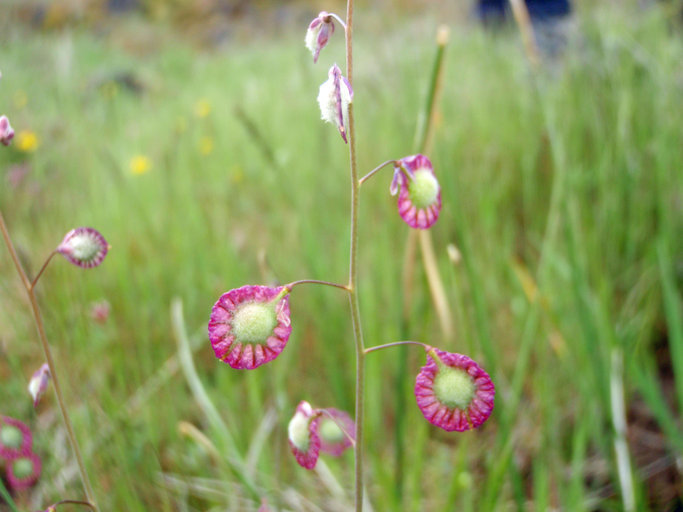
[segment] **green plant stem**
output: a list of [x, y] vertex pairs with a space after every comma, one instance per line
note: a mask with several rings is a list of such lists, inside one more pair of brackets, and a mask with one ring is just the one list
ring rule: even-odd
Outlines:
[[[43, 352], [49, 368], [58, 404], [71, 446], [77, 461], [83, 485], [87, 498], [93, 509], [97, 512], [97, 506], [85, 466], [65, 404], [51, 351], [45, 331], [39, 306], [35, 296], [33, 287], [37, 279], [30, 282], [18, 258], [1, 212], [0, 213], [0, 229], [13, 261], [27, 292]], [[41, 273], [51, 258], [50, 256], [41, 270]]]
[[187, 382], [199, 406], [209, 421], [211, 426], [221, 442], [221, 453], [225, 455], [225, 459], [228, 463], [229, 468], [251, 494], [255, 501], [259, 501], [262, 495], [246, 468], [245, 464], [234, 439], [213, 402], [206, 391], [197, 373], [194, 363], [185, 325], [182, 307], [182, 301], [178, 298], [174, 298], [171, 304], [171, 321], [178, 345], [178, 357]]
[[[443, 336], [447, 340], [451, 340], [453, 333], [453, 325], [450, 313], [451, 309], [434, 252], [430, 230], [411, 230], [406, 240], [403, 269], [403, 322], [402, 335], [407, 337], [411, 335], [409, 331], [412, 300], [413, 281], [415, 273], [418, 240], [424, 269], [431, 298], [434, 304]], [[447, 27], [440, 27], [437, 32], [437, 49], [432, 69], [427, 96], [423, 109], [419, 113], [415, 136], [415, 152], [424, 154], [430, 152], [435, 128], [436, 112], [441, 89], [445, 48], [448, 42], [449, 35]], [[395, 484], [395, 498], [399, 507], [404, 501], [405, 421], [402, 412], [405, 408], [406, 382], [403, 375], [408, 365], [407, 350], [399, 354], [399, 368], [396, 381], [396, 407], [397, 415], [395, 444], [396, 462], [394, 474]]]
[[290, 290], [297, 286], [301, 284], [317, 284], [329, 286], [338, 288], [342, 289], [346, 291], [350, 291], [348, 286], [346, 285], [320, 280], [312, 280], [306, 279], [304, 280], [300, 280], [289, 283], [285, 285], [285, 289], [286, 288]]
[[12, 512], [20, 512], [12, 498], [1, 479], [0, 480], [0, 495], [9, 507]]
[[[357, 275], [358, 231], [358, 215], [360, 187], [358, 177], [356, 156], [353, 102], [348, 105], [348, 119], [349, 151], [351, 182], [351, 220], [349, 274], [349, 296], [352, 325], [355, 343], [356, 375], [355, 417], [356, 424], [355, 433], [356, 443], [354, 447], [355, 461], [355, 511], [362, 512], [363, 505], [363, 433], [364, 411], [364, 389], [365, 375], [364, 346], [358, 298]], [[352, 47], [353, 25], [353, 0], [347, 0], [347, 8], [345, 37], [346, 41], [346, 70], [348, 83], [353, 87], [353, 58]]]
[[75, 500], [62, 500], [52, 505], [55, 508], [61, 505], [65, 505], [69, 504], [74, 505], [80, 505], [88, 507], [92, 510], [96, 511], [96, 510], [91, 503], [85, 501]]
[[429, 346], [423, 343], [414, 341], [404, 340], [406, 341], [398, 341], [380, 345], [367, 348], [364, 351], [365, 354], [380, 350], [397, 346], [412, 344], [413, 345], [418, 345], [422, 347], [426, 350], [429, 350]]

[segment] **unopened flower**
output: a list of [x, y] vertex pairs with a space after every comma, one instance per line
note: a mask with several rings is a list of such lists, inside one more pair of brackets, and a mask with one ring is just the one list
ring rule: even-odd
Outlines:
[[446, 352], [428, 346], [427, 355], [427, 363], [418, 374], [414, 390], [418, 405], [426, 419], [431, 423], [447, 431], [463, 431], [480, 426], [490, 415], [494, 407], [495, 388], [489, 376], [476, 362], [464, 355]]
[[31, 451], [32, 447], [32, 435], [30, 429], [22, 422], [13, 418], [5, 416], [0, 416], [0, 457], [11, 460]]
[[345, 450], [351, 446], [355, 435], [355, 424], [347, 412], [333, 408], [327, 408], [320, 417], [318, 425], [318, 432], [321, 442], [320, 450], [325, 453], [335, 456], [341, 455]]
[[38, 137], [36, 133], [30, 130], [22, 130], [17, 133], [16, 147], [21, 151], [26, 153], [30, 153], [35, 151], [39, 145], [39, 141]]
[[306, 47], [312, 52], [315, 63], [317, 61], [321, 50], [327, 43], [335, 28], [332, 17], [328, 12], [321, 11], [317, 17], [311, 22], [306, 33], [305, 42]]
[[41, 460], [35, 453], [29, 452], [18, 457], [10, 461], [7, 470], [7, 478], [10, 485], [13, 489], [17, 490], [29, 488], [36, 482], [40, 475], [41, 471]]
[[90, 268], [100, 265], [104, 259], [109, 249], [109, 245], [102, 235], [95, 229], [87, 227], [79, 227], [68, 232], [56, 250], [73, 264], [83, 268]]
[[321, 118], [325, 121], [336, 125], [344, 141], [347, 142], [346, 128], [348, 125], [348, 107], [353, 98], [353, 92], [350, 84], [346, 78], [342, 76], [340, 68], [335, 64], [330, 69], [328, 75], [328, 80], [321, 85], [319, 90], [319, 94], [317, 99], [321, 110]]
[[313, 409], [308, 402], [302, 400], [297, 407], [296, 412], [288, 424], [288, 439], [290, 447], [299, 465], [307, 469], [313, 469], [317, 462], [321, 446], [321, 441], [318, 432], [318, 424], [320, 417], [320, 412]]
[[237, 369], [253, 369], [274, 359], [280, 354], [286, 345], [292, 330], [290, 321], [289, 290], [284, 287], [253, 286], [247, 285], [223, 294], [213, 306], [208, 327], [209, 338], [217, 358]]
[[398, 206], [399, 214], [407, 224], [414, 228], [426, 229], [432, 226], [438, 218], [442, 206], [440, 186], [434, 174], [433, 168], [429, 159], [423, 155], [418, 154], [403, 158], [397, 163], [390, 189], [391, 194], [395, 196], [398, 191]]
[[51, 374], [47, 363], [45, 363], [36, 371], [35, 371], [31, 378], [28, 386], [28, 390], [33, 399], [33, 404], [35, 408], [44, 394], [47, 388]]
[[14, 136], [14, 131], [11, 126], [8, 118], [3, 114], [0, 118], [0, 141], [3, 145], [8, 146], [12, 140]]

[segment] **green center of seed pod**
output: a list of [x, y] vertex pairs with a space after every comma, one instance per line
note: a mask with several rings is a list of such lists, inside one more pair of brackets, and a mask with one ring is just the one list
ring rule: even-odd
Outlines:
[[15, 449], [19, 449], [22, 445], [23, 439], [23, 435], [22, 431], [18, 428], [14, 426], [10, 425], [3, 425], [0, 429], [0, 442], [5, 446]]
[[233, 333], [238, 341], [244, 343], [260, 343], [265, 342], [272, 333], [277, 323], [277, 319], [275, 311], [271, 304], [266, 304], [254, 302], [242, 305], [235, 314], [232, 323]]
[[345, 435], [341, 428], [330, 418], [322, 418], [319, 429], [319, 434], [321, 438], [330, 443], [338, 443], [344, 441]]
[[309, 447], [309, 427], [310, 419], [298, 411], [290, 421], [288, 427], [288, 438], [297, 449], [303, 452], [307, 451]]
[[467, 409], [473, 399], [475, 392], [475, 385], [471, 376], [465, 370], [444, 366], [440, 366], [439, 371], [434, 381], [434, 392], [438, 400], [449, 408], [457, 408], [463, 410]]
[[74, 237], [68, 244], [71, 250], [71, 253], [74, 258], [81, 261], [89, 261], [95, 258], [100, 248], [99, 243], [91, 237], [86, 234], [82, 234], [82, 235]]
[[413, 174], [413, 179], [409, 181], [409, 194], [411, 202], [419, 209], [423, 209], [434, 204], [438, 196], [439, 190], [439, 184], [435, 177], [429, 170], [419, 169]]
[[23, 457], [13, 460], [13, 471], [15, 476], [20, 479], [25, 479], [32, 475], [34, 470], [33, 461], [28, 458]]

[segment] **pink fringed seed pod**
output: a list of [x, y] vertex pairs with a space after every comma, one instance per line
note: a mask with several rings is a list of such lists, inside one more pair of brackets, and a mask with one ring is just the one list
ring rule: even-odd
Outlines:
[[431, 162], [426, 156], [418, 154], [401, 159], [397, 163], [390, 189], [392, 195], [398, 194], [398, 206], [399, 214], [406, 223], [413, 228], [426, 229], [432, 226], [438, 218], [442, 204], [440, 186], [435, 176]]
[[105, 239], [97, 230], [87, 227], [79, 227], [68, 232], [56, 250], [66, 258], [71, 263], [83, 268], [91, 268], [100, 265], [104, 259], [110, 247]]
[[297, 407], [296, 412], [288, 424], [288, 439], [290, 447], [296, 459], [298, 464], [307, 469], [313, 469], [317, 462], [321, 446], [321, 441], [318, 432], [318, 424], [320, 417], [320, 412], [313, 409], [309, 403], [305, 401], [301, 401]]
[[480, 426], [490, 415], [494, 407], [495, 388], [488, 374], [474, 361], [465, 355], [446, 352], [428, 346], [427, 363], [418, 374], [414, 390], [418, 405], [424, 416], [429, 422], [447, 431], [463, 431]]
[[253, 286], [249, 285], [224, 293], [213, 306], [208, 326], [209, 338], [217, 358], [237, 369], [253, 369], [275, 359], [285, 347], [291, 333], [289, 302], [289, 290], [283, 287]]
[[10, 485], [14, 490], [19, 490], [28, 488], [35, 484], [41, 473], [41, 459], [34, 453], [30, 452], [14, 459], [8, 464], [7, 473], [7, 478]]
[[10, 460], [32, 451], [32, 434], [28, 426], [19, 420], [5, 416], [0, 416], [0, 457]]
[[326, 408], [321, 416], [318, 425], [318, 431], [321, 441], [321, 452], [334, 456], [339, 456], [348, 448], [352, 445], [352, 440], [355, 434], [355, 424], [347, 412], [333, 408]]

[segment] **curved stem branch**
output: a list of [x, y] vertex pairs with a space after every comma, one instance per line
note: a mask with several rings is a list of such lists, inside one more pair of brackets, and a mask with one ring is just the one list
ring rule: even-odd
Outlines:
[[418, 345], [422, 347], [426, 350], [429, 350], [430, 346], [426, 344], [419, 342], [407, 340], [402, 341], [398, 341], [371, 347], [365, 349], [364, 352], [366, 354], [376, 351], [397, 346], [410, 344], [414, 345]]
[[74, 505], [81, 505], [89, 507], [92, 510], [96, 512], [96, 509], [90, 502], [78, 500], [70, 500], [66, 499], [68, 500], [62, 500], [51, 506], [53, 507], [57, 507], [61, 505], [71, 504]]
[[333, 13], [329, 13], [327, 14], [336, 20], [336, 21], [340, 23], [340, 24], [344, 29], [346, 32], [346, 25], [344, 21], [337, 15]]
[[326, 281], [318, 280], [305, 279], [303, 280], [299, 280], [289, 283], [284, 286], [285, 288], [290, 290], [297, 286], [301, 284], [317, 284], [329, 286], [339, 288], [344, 290], [350, 293], [350, 289], [348, 285], [345, 285]]
[[368, 173], [360, 179], [358, 185], [360, 186], [371, 177], [380, 170], [390, 164], [398, 165], [396, 160], [387, 160]]
[[30, 288], [32, 291], [35, 287], [39, 279], [48, 265], [51, 260], [57, 252], [56, 250], [52, 251], [44, 263], [40, 270], [36, 276], [30, 284]]

